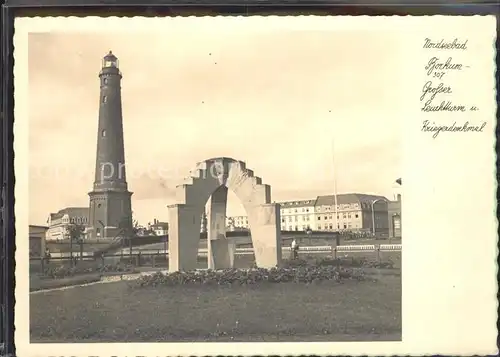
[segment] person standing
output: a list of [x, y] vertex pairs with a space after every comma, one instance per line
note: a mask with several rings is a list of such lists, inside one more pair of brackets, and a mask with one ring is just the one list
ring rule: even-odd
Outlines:
[[47, 247], [44, 254], [44, 256], [46, 263], [50, 263], [51, 255], [50, 251]]
[[295, 239], [293, 239], [291, 246], [292, 253], [293, 255], [293, 259], [297, 259], [298, 258], [298, 254], [299, 246], [297, 243]]

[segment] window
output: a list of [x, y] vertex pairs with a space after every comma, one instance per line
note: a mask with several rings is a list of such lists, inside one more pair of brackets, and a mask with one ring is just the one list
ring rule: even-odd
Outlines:
[[105, 103], [107, 103], [107, 97], [105, 94], [102, 98], [102, 102]]
[[309, 210], [310, 209], [306, 208], [306, 212], [309, 212]]
[[108, 78], [104, 78], [103, 81], [103, 82], [106, 86], [108, 83]]
[[281, 221], [284, 223], [285, 221], [285, 219], [283, 217]]
[[347, 229], [347, 225], [345, 224], [343, 225], [344, 229]]
[[333, 229], [333, 225], [331, 223], [329, 226], [330, 231], [331, 230]]
[[328, 218], [329, 217], [325, 215], [324, 218], [324, 220], [327, 220]]
[[321, 216], [318, 216], [318, 220], [321, 220]]
[[101, 135], [103, 136], [101, 137], [106, 137], [106, 130], [102, 130]]
[[358, 214], [355, 214], [355, 218], [358, 218]]
[[101, 204], [98, 204], [97, 207], [100, 208], [101, 206]]
[[321, 225], [318, 225], [318, 230], [321, 230]]

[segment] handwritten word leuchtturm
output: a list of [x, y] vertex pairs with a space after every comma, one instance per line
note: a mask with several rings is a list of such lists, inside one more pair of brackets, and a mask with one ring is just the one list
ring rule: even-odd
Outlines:
[[[470, 68], [468, 65], [462, 63], [455, 57], [459, 57], [460, 51], [467, 51], [467, 46], [468, 40], [453, 39], [449, 40], [441, 39], [437, 41], [426, 38], [423, 45], [423, 49], [432, 50], [432, 55], [427, 61], [424, 67], [426, 75], [428, 79], [424, 84], [421, 91], [420, 101], [423, 105], [420, 110], [425, 113], [446, 112], [461, 112], [474, 111], [479, 110], [474, 106], [468, 106], [462, 103], [454, 103], [451, 99], [454, 93], [453, 88], [449, 82], [450, 76], [456, 76]], [[438, 56], [442, 52], [444, 56]], [[457, 54], [452, 55], [452, 51]]]

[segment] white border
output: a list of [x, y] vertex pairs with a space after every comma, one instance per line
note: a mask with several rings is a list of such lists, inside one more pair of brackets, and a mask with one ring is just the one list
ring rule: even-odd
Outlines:
[[[465, 355], [497, 354], [496, 340], [497, 284], [496, 280], [497, 230], [496, 218], [494, 133], [496, 104], [494, 94], [494, 43], [496, 30], [495, 17], [447, 17], [443, 16], [425, 17], [318, 17], [310, 16], [288, 17], [254, 17], [95, 18], [18, 18], [15, 24], [15, 110], [16, 230], [17, 234], [16, 267], [16, 345], [19, 356], [70, 355], [74, 356], [105, 355], [125, 356], [136, 355], [335, 355], [399, 355], [444, 354]], [[240, 27], [250, 27], [258, 31], [295, 29], [325, 31], [369, 31], [382, 28], [406, 32], [409, 57], [408, 72], [397, 74], [408, 76], [408, 114], [404, 118], [404, 129], [403, 208], [404, 212], [403, 307], [403, 342], [269, 343], [197, 343], [29, 344], [28, 241], [28, 156], [28, 32], [94, 32], [98, 30], [112, 32], [163, 32], [176, 22], [176, 29], [203, 31], [223, 27], [234, 31]], [[461, 37], [480, 44], [480, 51], [469, 55], [485, 58], [485, 68], [474, 68], [476, 82], [470, 95], [481, 99], [483, 120], [489, 122], [486, 131], [479, 135], [443, 135], [438, 141], [419, 131], [421, 119], [417, 99], [421, 81], [420, 71], [422, 55], [419, 51], [422, 39], [431, 35], [435, 37]]]

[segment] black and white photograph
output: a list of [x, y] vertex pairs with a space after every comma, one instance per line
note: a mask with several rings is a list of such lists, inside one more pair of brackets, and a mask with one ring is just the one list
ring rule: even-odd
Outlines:
[[[438, 259], [444, 248], [418, 247], [419, 240], [436, 241], [447, 231], [437, 218], [444, 209], [439, 198], [420, 202], [418, 197], [439, 195], [437, 170], [457, 170], [455, 162], [438, 167], [437, 146], [446, 143], [461, 151], [457, 138], [476, 146], [475, 152], [485, 152], [484, 138], [494, 131], [494, 117], [480, 117], [493, 102], [464, 95], [458, 76], [470, 79], [469, 68], [486, 78], [468, 53], [478, 48], [479, 35], [469, 38], [422, 31], [429, 25], [398, 21], [351, 21], [345, 16], [334, 26], [326, 21], [246, 18], [177, 18], [137, 21], [115, 28], [120, 19], [96, 19], [90, 30], [82, 31], [85, 18], [75, 19], [75, 28], [33, 31], [25, 34], [27, 75], [25, 83], [27, 137], [17, 145], [27, 144], [26, 162], [27, 174], [19, 183], [29, 189], [24, 208], [29, 230], [29, 246], [15, 254], [24, 255], [29, 333], [29, 344], [54, 346], [97, 343], [250, 342], [383, 342], [403, 346], [403, 286], [419, 290], [415, 270], [422, 265], [421, 281], [434, 269], [444, 274]], [[431, 304], [426, 286], [413, 297]], [[484, 168], [494, 151], [483, 160], [475, 164]], [[414, 187], [421, 174], [422, 186]], [[452, 197], [448, 190], [440, 196]]]

